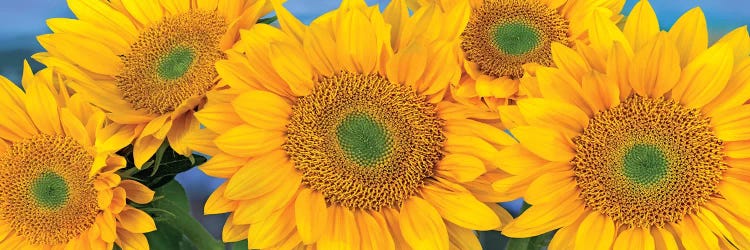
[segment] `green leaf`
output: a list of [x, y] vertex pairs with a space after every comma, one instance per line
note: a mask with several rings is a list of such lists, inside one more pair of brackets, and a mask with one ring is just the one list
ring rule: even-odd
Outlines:
[[[168, 246], [175, 246], [175, 244], [182, 244], [187, 248], [177, 248], [179, 249], [224, 250], [223, 244], [216, 240], [191, 214], [189, 201], [183, 188], [178, 182], [173, 180], [154, 190], [156, 192], [154, 200], [148, 205], [140, 209], [151, 214], [157, 222], [157, 232], [161, 231], [163, 227], [167, 232], [158, 234], [152, 237], [154, 241], [159, 241], [155, 244], [171, 244]], [[171, 249], [174, 247], [164, 248], [165, 249]], [[152, 248], [155, 249], [164, 249], [162, 248]], [[168, 242], [161, 242], [166, 240]]]
[[169, 224], [164, 222], [157, 222], [156, 225], [159, 230], [145, 234], [149, 243], [150, 249], [170, 249], [193, 250], [197, 250], [197, 248], [178, 230]]
[[278, 20], [277, 16], [270, 16], [272, 17], [264, 18], [259, 19], [257, 23], [270, 24]]
[[154, 201], [152, 202], [152, 206], [159, 208], [159, 207], [178, 208], [183, 211], [190, 212], [190, 204], [185, 191], [183, 187], [176, 181], [172, 181], [154, 190], [156, 192]]
[[232, 250], [247, 250], [248, 248], [248, 243], [247, 239], [244, 240], [232, 243]]

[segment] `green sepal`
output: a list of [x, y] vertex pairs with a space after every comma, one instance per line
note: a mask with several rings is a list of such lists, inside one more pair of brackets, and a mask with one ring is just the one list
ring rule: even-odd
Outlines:
[[248, 250], [248, 240], [246, 239], [244, 240], [232, 243], [232, 250]]
[[140, 170], [135, 168], [131, 146], [119, 151], [118, 154], [126, 158], [127, 162], [126, 168], [122, 169], [119, 173], [123, 178], [136, 180], [153, 189], [158, 188], [174, 179], [177, 174], [184, 172], [207, 161], [206, 157], [196, 154], [185, 156], [179, 154], [173, 150], [166, 140], [157, 151], [144, 165]]
[[277, 16], [273, 16], [266, 18], [262, 18], [257, 21], [257, 23], [267, 24], [271, 24], [277, 21]]

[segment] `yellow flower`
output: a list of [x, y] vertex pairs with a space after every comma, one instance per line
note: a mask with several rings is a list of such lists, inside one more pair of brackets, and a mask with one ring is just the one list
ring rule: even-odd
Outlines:
[[377, 7], [367, 7], [362, 0], [343, 1], [340, 8], [313, 21], [307, 28], [277, 2], [275, 8], [282, 30], [266, 25], [256, 25], [242, 33], [236, 51], [228, 52], [228, 60], [217, 62], [217, 69], [227, 89], [208, 94], [208, 104], [195, 115], [208, 128], [188, 139], [195, 148], [213, 157], [199, 169], [212, 176], [229, 179], [208, 198], [205, 209], [207, 214], [232, 212], [223, 229], [223, 241], [232, 242], [247, 238], [251, 249], [277, 248], [284, 249], [306, 245], [324, 249], [346, 248], [359, 249], [447, 249], [451, 246], [461, 249], [481, 249], [473, 230], [490, 230], [499, 228], [511, 216], [494, 202], [508, 198], [491, 190], [491, 183], [503, 174], [497, 169], [494, 154], [503, 146], [515, 141], [500, 130], [477, 120], [491, 118], [497, 115], [446, 101], [442, 98], [451, 79], [460, 74], [460, 67], [445, 38], [422, 43], [426, 14], [439, 10], [425, 7], [410, 17], [403, 1], [393, 1], [381, 15]]
[[516, 190], [533, 206], [505, 228], [503, 233], [511, 237], [529, 237], [559, 228], [550, 245], [550, 249], [711, 249], [750, 248], [750, 215], [745, 196], [750, 190], [750, 161], [747, 146], [750, 141], [750, 105], [744, 103], [750, 98], [750, 38], [745, 27], [735, 30], [709, 48], [705, 19], [700, 9], [693, 9], [681, 17], [668, 32], [660, 31], [656, 15], [647, 1], [636, 4], [622, 31], [609, 22], [606, 13], [597, 12], [594, 17], [595, 26], [590, 32], [591, 46], [578, 46], [579, 52], [558, 44], [552, 45], [553, 54], [561, 59], [556, 68], [540, 68], [536, 70], [537, 94], [518, 102], [516, 116], [508, 115], [518, 127], [510, 129], [521, 143], [507, 148], [498, 155], [507, 163], [500, 168], [514, 175], [494, 184], [495, 191]]
[[105, 114], [84, 101], [82, 96], [77, 94], [70, 96], [67, 90], [49, 68], [33, 75], [26, 63], [23, 78], [24, 93], [7, 79], [0, 77], [0, 104], [3, 108], [0, 118], [4, 121], [0, 127], [0, 190], [0, 249], [111, 249], [114, 243], [124, 249], [148, 249], [148, 242], [143, 234], [156, 229], [153, 219], [144, 212], [126, 204], [126, 199], [136, 203], [145, 204], [152, 200], [154, 192], [140, 183], [130, 180], [123, 180], [114, 172], [126, 166], [126, 160], [114, 152], [129, 144], [129, 138], [121, 133], [121, 125], [105, 123]]
[[557, 42], [573, 48], [576, 44], [588, 44], [587, 31], [593, 23], [590, 18], [595, 9], [602, 8], [608, 10], [611, 16], [607, 22], [613, 23], [620, 19], [619, 13], [625, 1], [621, 0], [586, 1], [569, 0], [410, 0], [410, 7], [417, 9], [428, 2], [437, 2], [443, 8], [452, 9], [456, 8], [461, 9], [460, 14], [452, 18], [434, 15], [430, 23], [435, 26], [443, 28], [455, 38], [453, 45], [459, 56], [466, 74], [455, 84], [452, 95], [459, 101], [471, 103], [494, 110], [499, 105], [509, 104], [511, 100], [526, 96], [528, 91], [519, 87], [519, 82], [524, 81], [539, 66], [553, 66], [560, 63], [558, 58], [553, 57], [550, 46]]
[[200, 127], [193, 113], [205, 100], [205, 94], [214, 89], [218, 75], [214, 66], [215, 61], [226, 58], [224, 51], [230, 48], [239, 37], [238, 30], [251, 27], [259, 18], [270, 11], [270, 5], [264, 0], [197, 0], [189, 1], [123, 0], [68, 0], [69, 7], [78, 19], [57, 18], [48, 20], [48, 24], [53, 34], [42, 35], [38, 39], [47, 52], [38, 54], [33, 57], [46, 65], [74, 79], [69, 86], [92, 103], [107, 112], [107, 117], [118, 124], [128, 125], [132, 134], [136, 137], [134, 144], [134, 154], [136, 166], [140, 167], [151, 157], [166, 138], [177, 153], [185, 155], [191, 153], [182, 140], [185, 136]]

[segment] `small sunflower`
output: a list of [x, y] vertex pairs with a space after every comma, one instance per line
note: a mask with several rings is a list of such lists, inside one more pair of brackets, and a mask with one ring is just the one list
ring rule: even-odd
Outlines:
[[567, 62], [554, 68], [540, 68], [535, 72], [539, 93], [518, 102], [516, 116], [510, 116], [518, 126], [510, 130], [521, 142], [500, 152], [504, 162], [500, 168], [514, 175], [493, 184], [496, 191], [519, 190], [531, 207], [504, 228], [503, 233], [511, 237], [529, 237], [559, 228], [550, 245], [550, 249], [750, 249], [750, 214], [745, 197], [750, 190], [750, 161], [747, 146], [750, 141], [750, 105], [746, 104], [750, 97], [750, 38], [745, 27], [736, 30], [709, 47], [705, 18], [699, 8], [693, 9], [681, 17], [668, 32], [660, 31], [656, 16], [648, 2], [642, 1], [635, 6], [622, 31], [610, 22], [606, 13], [595, 13], [595, 26], [590, 32], [591, 46], [579, 46], [579, 53], [558, 43], [552, 46], [553, 53]]
[[218, 75], [214, 66], [215, 61], [227, 58], [224, 51], [230, 48], [239, 37], [238, 30], [251, 27], [260, 17], [270, 12], [270, 5], [264, 0], [194, 0], [168, 1], [146, 0], [69, 0], [68, 5], [78, 19], [57, 18], [48, 20], [48, 24], [53, 34], [42, 35], [38, 39], [47, 52], [35, 55], [34, 59], [75, 79], [69, 86], [107, 113], [108, 118], [119, 124], [127, 125], [135, 136], [134, 149], [135, 165], [140, 167], [151, 157], [166, 138], [176, 152], [186, 155], [191, 151], [183, 143], [184, 136], [200, 127], [193, 114], [204, 102], [206, 94], [214, 89]]
[[132, 138], [121, 133], [122, 125], [106, 125], [104, 113], [83, 101], [82, 95], [70, 95], [49, 69], [42, 70], [35, 77], [26, 64], [23, 80], [24, 93], [8, 80], [0, 76], [2, 113], [0, 117], [4, 121], [0, 128], [0, 210], [0, 249], [112, 249], [114, 243], [124, 249], [148, 249], [148, 242], [143, 234], [156, 229], [153, 219], [146, 213], [126, 204], [126, 200], [142, 204], [152, 201], [154, 192], [140, 183], [130, 180], [123, 180], [114, 172], [126, 166], [124, 157], [115, 155], [116, 151], [127, 145]]
[[537, 66], [553, 66], [561, 60], [553, 56], [551, 49], [552, 43], [559, 43], [572, 47], [576, 44], [588, 42], [587, 31], [592, 24], [591, 15], [596, 8], [604, 8], [612, 12], [608, 22], [613, 23], [620, 19], [619, 13], [625, 1], [621, 0], [586, 1], [568, 0], [411, 0], [410, 5], [414, 10], [429, 2], [437, 2], [443, 8], [456, 8], [464, 10], [455, 18], [447, 18], [435, 15], [432, 21], [455, 36], [454, 49], [458, 51], [466, 73], [454, 87], [453, 96], [457, 100], [494, 109], [499, 105], [509, 104], [510, 100], [525, 96], [527, 91], [519, 87], [519, 82]]
[[392, 1], [383, 13], [359, 0], [343, 2], [339, 10], [323, 15], [306, 27], [279, 4], [274, 7], [281, 25], [280, 30], [267, 25], [256, 25], [241, 34], [238, 50], [229, 52], [227, 59], [216, 64], [226, 89], [209, 94], [207, 106], [196, 115], [207, 129], [190, 137], [189, 141], [199, 151], [211, 154], [212, 158], [199, 168], [209, 175], [229, 179], [208, 198], [205, 209], [207, 214], [232, 212], [224, 227], [223, 240], [229, 242], [248, 238], [249, 247], [255, 249], [271, 248], [290, 249], [296, 246], [315, 246], [320, 249], [447, 249], [451, 246], [460, 249], [482, 249], [472, 230], [490, 230], [499, 228], [511, 216], [494, 202], [508, 198], [491, 190], [491, 183], [504, 174], [497, 169], [494, 156], [502, 145], [510, 145], [515, 141], [500, 130], [477, 120], [490, 118], [493, 114], [442, 100], [452, 77], [460, 75], [460, 67], [445, 39], [422, 44], [421, 36], [426, 14], [437, 9], [428, 6], [410, 17], [403, 1]]

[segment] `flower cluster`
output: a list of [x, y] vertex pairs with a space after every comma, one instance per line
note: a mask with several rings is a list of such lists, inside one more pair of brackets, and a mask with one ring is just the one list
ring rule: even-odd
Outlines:
[[[284, 0], [67, 0], [76, 19], [51, 18], [47, 23], [52, 33], [37, 37], [45, 51], [32, 56], [46, 67], [35, 73], [25, 64], [21, 88], [0, 76], [0, 187], [0, 249], [134, 249], [195, 247], [201, 249], [224, 249], [188, 214], [182, 189], [172, 177], [195, 166], [208, 175], [227, 180], [205, 201], [204, 214], [228, 214], [221, 241], [250, 249], [482, 249], [477, 231], [497, 231], [513, 239], [549, 236], [548, 249], [750, 249], [750, 213], [743, 194], [750, 192], [750, 103], [750, 36], [744, 26], [711, 43], [701, 8], [692, 9], [679, 18], [668, 31], [662, 31], [649, 1], [638, 2], [627, 17], [620, 13], [626, 0], [392, 0], [385, 6], [369, 6], [362, 0], [343, 0], [340, 7], [305, 24], [283, 7]], [[515, 218], [498, 203], [524, 198], [526, 211]]]

